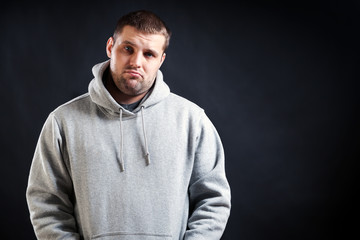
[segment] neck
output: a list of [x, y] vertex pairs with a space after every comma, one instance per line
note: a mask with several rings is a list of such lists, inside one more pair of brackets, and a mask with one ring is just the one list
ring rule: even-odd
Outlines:
[[146, 92], [142, 93], [139, 95], [134, 96], [130, 95], [128, 95], [120, 91], [115, 84], [111, 76], [111, 74], [109, 74], [109, 69], [107, 69], [104, 74], [104, 84], [106, 88], [117, 103], [122, 104], [126, 104], [126, 105], [134, 103], [139, 101], [148, 93]]

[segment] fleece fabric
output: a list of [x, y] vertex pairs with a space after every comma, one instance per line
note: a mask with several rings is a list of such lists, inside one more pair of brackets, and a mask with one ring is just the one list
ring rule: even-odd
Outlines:
[[214, 127], [202, 109], [193, 103], [172, 93], [163, 80], [163, 75], [159, 69], [153, 88], [144, 98], [133, 112], [126, 110], [114, 100], [105, 87], [102, 78], [104, 72], [109, 65], [108, 61], [93, 66], [94, 79], [89, 83], [89, 92], [59, 107], [48, 116], [40, 135], [31, 167], [26, 195], [32, 223], [38, 239], [52, 239], [145, 240], [178, 239], [216, 240], [220, 239], [226, 225], [230, 210], [230, 190], [224, 168], [224, 154], [221, 141]]

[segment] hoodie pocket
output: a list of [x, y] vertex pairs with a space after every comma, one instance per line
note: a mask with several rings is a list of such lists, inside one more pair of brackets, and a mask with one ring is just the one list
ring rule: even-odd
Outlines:
[[160, 234], [142, 233], [138, 233], [120, 232], [110, 232], [112, 233], [107, 233], [95, 235], [90, 239], [103, 240], [170, 240], [172, 239], [172, 235], [166, 234]]

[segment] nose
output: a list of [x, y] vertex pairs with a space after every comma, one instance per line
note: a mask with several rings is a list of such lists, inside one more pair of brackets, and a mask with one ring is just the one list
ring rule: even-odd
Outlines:
[[142, 54], [141, 56], [140, 52], [136, 52], [132, 54], [130, 60], [129, 64], [131, 65], [129, 66], [136, 68], [140, 68], [141, 66], [142, 58]]

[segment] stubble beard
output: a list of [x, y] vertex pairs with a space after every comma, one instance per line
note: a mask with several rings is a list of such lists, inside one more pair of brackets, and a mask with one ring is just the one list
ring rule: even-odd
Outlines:
[[[115, 84], [120, 91], [125, 94], [131, 96], [137, 96], [142, 94], [148, 91], [151, 87], [154, 81], [148, 82], [143, 79], [139, 77], [125, 77], [121, 75], [121, 76], [115, 79]], [[136, 83], [131, 82], [136, 80]]]

